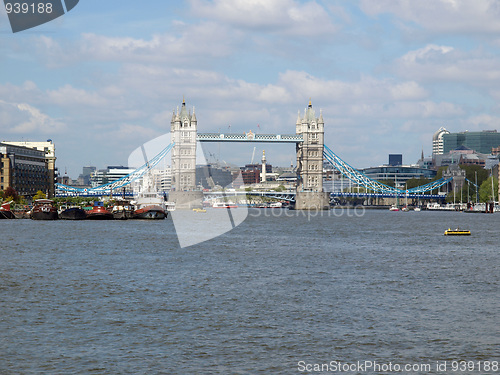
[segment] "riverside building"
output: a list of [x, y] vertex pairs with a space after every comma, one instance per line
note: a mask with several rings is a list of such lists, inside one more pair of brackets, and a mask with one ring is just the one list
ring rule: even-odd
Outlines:
[[55, 193], [55, 183], [57, 176], [57, 169], [55, 166], [56, 157], [55, 156], [55, 145], [51, 139], [46, 140], [48, 141], [37, 142], [27, 141], [16, 142], [18, 141], [4, 141], [3, 143], [7, 145], [23, 147], [37, 150], [43, 153], [47, 168], [48, 172], [47, 179], [48, 187], [47, 191], [43, 190], [48, 196], [50, 198], [54, 197]]
[[11, 144], [12, 142], [2, 142], [0, 145], [0, 189], [4, 190], [11, 186], [20, 195], [33, 197], [39, 190], [51, 197], [53, 196], [54, 182], [53, 174], [55, 169], [49, 170], [46, 152], [34, 148], [15, 145]]

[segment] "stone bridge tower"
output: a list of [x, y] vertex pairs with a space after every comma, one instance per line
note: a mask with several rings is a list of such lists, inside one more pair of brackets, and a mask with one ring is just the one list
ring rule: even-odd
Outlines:
[[194, 109], [192, 114], [187, 110], [185, 100], [183, 100], [181, 109], [173, 113], [171, 123], [171, 139], [175, 144], [171, 152], [172, 176], [172, 188], [169, 194], [169, 202], [175, 202], [176, 209], [189, 209], [202, 206], [203, 193], [197, 190], [196, 183], [196, 159], [197, 137], [197, 121]]
[[171, 123], [171, 132], [172, 140], [175, 144], [172, 150], [171, 159], [172, 157], [172, 190], [177, 191], [193, 191], [196, 187], [196, 150], [197, 120], [193, 109], [193, 115], [187, 110], [185, 101], [183, 100], [181, 110], [173, 113]]
[[317, 119], [311, 101], [310, 101], [302, 119], [299, 112], [296, 124], [296, 135], [302, 135], [304, 141], [296, 145], [297, 161], [297, 173], [298, 177], [297, 184], [296, 209], [301, 209], [320, 210], [329, 208], [329, 198], [328, 193], [323, 192], [323, 159], [324, 137], [324, 122], [322, 112]]

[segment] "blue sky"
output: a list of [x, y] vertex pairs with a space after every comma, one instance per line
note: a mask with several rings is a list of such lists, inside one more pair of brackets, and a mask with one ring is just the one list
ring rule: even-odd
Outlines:
[[[350, 164], [359, 168], [387, 163], [389, 153], [402, 153], [404, 163], [416, 163], [422, 150], [430, 156], [432, 135], [441, 125], [452, 131], [500, 129], [500, 2], [496, 0], [368, 0], [338, 1], [260, 0], [114, 1], [80, 0], [79, 5], [63, 17], [36, 28], [12, 34], [5, 11], [0, 9], [0, 140], [44, 140], [50, 138], [55, 141], [58, 167], [76, 179], [83, 165], [104, 166], [126, 164], [129, 154], [143, 143], [169, 131], [171, 114], [185, 96], [188, 107], [195, 106], [200, 132], [228, 131], [237, 132], [293, 133], [298, 110], [303, 112], [310, 98], [318, 113], [322, 109], [325, 122], [325, 143]], [[249, 163], [254, 145], [236, 147], [211, 145], [208, 151], [228, 162], [240, 164]], [[258, 156], [266, 146], [267, 161], [275, 165], [289, 165], [294, 156], [293, 147], [257, 145]]]

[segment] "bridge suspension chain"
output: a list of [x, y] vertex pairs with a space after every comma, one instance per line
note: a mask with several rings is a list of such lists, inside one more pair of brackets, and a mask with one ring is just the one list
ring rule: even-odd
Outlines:
[[365, 175], [361, 172], [352, 167], [335, 154], [332, 150], [325, 145], [323, 154], [326, 160], [331, 164], [343, 175], [355, 183], [368, 189], [370, 189], [376, 192], [387, 193], [391, 193], [400, 195], [422, 193], [434, 190], [448, 183], [454, 179], [452, 178], [445, 179], [443, 178], [421, 186], [406, 190], [398, 189], [381, 183]]
[[83, 192], [87, 193], [110, 192], [115, 189], [118, 189], [126, 186], [130, 184], [134, 181], [140, 178], [148, 171], [155, 167], [171, 150], [175, 143], [171, 143], [155, 156], [153, 158], [137, 169], [129, 174], [115, 181], [105, 184], [99, 186], [94, 188], [87, 189], [74, 187], [58, 183], [56, 185], [58, 189], [66, 192], [70, 192], [79, 193]]

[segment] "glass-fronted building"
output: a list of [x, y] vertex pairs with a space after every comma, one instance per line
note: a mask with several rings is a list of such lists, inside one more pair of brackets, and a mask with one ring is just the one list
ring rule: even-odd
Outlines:
[[470, 132], [450, 133], [442, 135], [443, 143], [443, 150], [445, 154], [462, 146], [464, 146], [479, 153], [486, 154], [491, 154], [493, 149], [500, 146], [500, 134], [495, 130], [487, 130], [489, 131], [475, 132]]
[[372, 167], [361, 170], [365, 175], [375, 180], [381, 181], [386, 180], [391, 181], [395, 181], [399, 187], [403, 187], [407, 180], [414, 178], [417, 179], [422, 178], [431, 179], [435, 177], [437, 173], [437, 171], [429, 169], [416, 167], [417, 166], [381, 166], [377, 167]]

